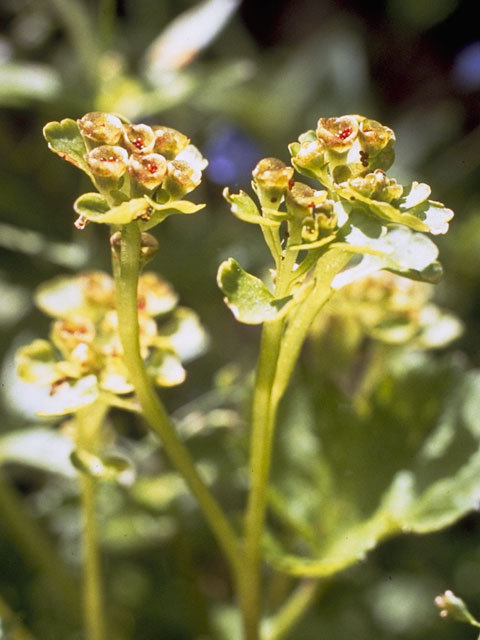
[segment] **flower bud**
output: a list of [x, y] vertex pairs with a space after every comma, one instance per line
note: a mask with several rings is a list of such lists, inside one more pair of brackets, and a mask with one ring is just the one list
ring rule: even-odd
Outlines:
[[395, 139], [394, 131], [374, 120], [368, 119], [364, 119], [360, 124], [359, 137], [362, 148], [369, 156], [375, 156], [388, 145], [393, 143]]
[[320, 210], [315, 212], [312, 216], [305, 217], [302, 223], [301, 235], [303, 240], [307, 242], [313, 242], [326, 233], [329, 233], [335, 229], [337, 225], [337, 217], [333, 209], [333, 205], [331, 202], [327, 202], [320, 206]]
[[252, 173], [254, 185], [260, 197], [274, 204], [279, 202], [289, 187], [290, 181], [293, 179], [294, 169], [286, 165], [280, 160], [276, 158], [263, 158], [256, 166]]
[[319, 140], [307, 140], [300, 143], [293, 143], [290, 145], [290, 149], [294, 166], [300, 171], [306, 170], [315, 174], [316, 175], [324, 169], [326, 163], [325, 152], [325, 146]]
[[167, 172], [167, 163], [165, 159], [161, 154], [154, 153], [144, 155], [136, 154], [132, 154], [129, 159], [128, 166], [128, 171], [131, 177], [138, 181], [144, 187], [150, 190], [155, 188], [160, 185], [163, 181]]
[[317, 191], [308, 185], [300, 182], [294, 182], [291, 188], [287, 190], [285, 197], [288, 211], [292, 214], [301, 218], [312, 214], [317, 206], [324, 203], [327, 197], [327, 192], [323, 190], [319, 190]]
[[154, 150], [155, 136], [153, 129], [149, 126], [144, 124], [134, 124], [132, 125], [128, 125], [124, 127], [124, 138], [125, 144], [130, 151], [134, 153], [149, 153]]
[[157, 239], [151, 234], [146, 232], [142, 232], [141, 235], [141, 247], [140, 245], [141, 261], [142, 265], [144, 265], [156, 256], [159, 250], [159, 244]]
[[399, 199], [403, 193], [403, 186], [397, 183], [394, 178], [388, 178], [384, 171], [378, 169], [362, 177], [357, 177], [349, 180], [348, 185], [354, 190], [363, 196], [375, 200], [386, 202], [390, 202]]
[[102, 145], [91, 150], [87, 156], [87, 164], [94, 175], [103, 178], [110, 178], [119, 179], [125, 172], [127, 168], [128, 158], [128, 154], [126, 150], [121, 147], [117, 146]]
[[467, 623], [477, 627], [480, 626], [468, 609], [464, 601], [456, 596], [451, 590], [447, 590], [443, 594], [436, 597], [434, 601], [436, 606], [440, 609], [440, 616], [444, 618], [449, 616], [458, 621]]
[[89, 112], [77, 121], [82, 135], [91, 141], [104, 144], [113, 145], [117, 143], [123, 132], [123, 125], [120, 119], [112, 114], [101, 112]]
[[316, 133], [318, 140], [324, 144], [328, 149], [340, 152], [348, 150], [356, 139], [358, 134], [359, 128], [357, 119], [353, 116], [341, 116], [343, 117], [319, 118]]
[[153, 148], [154, 152], [161, 154], [168, 160], [173, 160], [181, 152], [186, 148], [190, 141], [189, 138], [180, 132], [172, 128], [161, 126], [154, 126], [153, 130], [155, 137], [154, 147]]
[[167, 174], [163, 185], [171, 198], [180, 199], [187, 193], [193, 190], [201, 182], [201, 173], [193, 169], [187, 162], [180, 160], [174, 160], [167, 163]]

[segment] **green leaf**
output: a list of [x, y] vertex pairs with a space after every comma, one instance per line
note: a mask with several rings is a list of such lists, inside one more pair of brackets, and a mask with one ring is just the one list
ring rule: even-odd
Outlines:
[[[270, 562], [279, 569], [295, 575], [323, 577], [333, 574], [364, 558], [365, 554], [386, 538], [401, 533], [427, 533], [446, 527], [477, 507], [480, 495], [480, 431], [478, 424], [480, 405], [480, 371], [463, 373], [455, 363], [404, 350], [388, 360], [382, 360], [382, 370], [366, 395], [364, 408], [360, 409], [331, 381], [319, 387], [315, 382], [319, 376], [312, 370], [305, 379], [303, 389], [296, 389], [284, 407], [282, 418], [286, 424], [295, 424], [295, 429], [285, 429], [276, 454], [273, 475], [278, 500], [283, 500], [280, 512], [273, 503], [273, 517], [277, 513], [287, 534], [283, 536], [277, 523], [275, 539], [269, 534], [265, 541]], [[295, 547], [303, 549], [303, 556], [288, 550], [294, 531]], [[289, 519], [296, 522], [295, 529], [290, 526]]]
[[87, 151], [85, 143], [80, 133], [79, 127], [75, 121], [71, 119], [65, 119], [60, 122], [53, 121], [44, 126], [43, 133], [46, 140], [47, 140], [49, 149], [64, 159], [83, 171], [92, 179], [93, 179], [85, 158]]
[[219, 287], [225, 295], [225, 302], [238, 321], [248, 324], [259, 324], [276, 318], [291, 298], [291, 296], [277, 300], [261, 280], [243, 270], [235, 259], [231, 258], [220, 265], [217, 276], [217, 282]]
[[0, 462], [12, 462], [27, 465], [44, 471], [58, 473], [70, 477], [75, 477], [75, 472], [69, 459], [73, 446], [71, 438], [57, 430], [42, 428], [30, 428], [6, 433], [0, 437]]
[[406, 277], [431, 282], [433, 276], [438, 274], [437, 264], [438, 248], [428, 237], [423, 234], [414, 232], [407, 227], [392, 225], [386, 226], [366, 217], [360, 211], [352, 211], [348, 222], [342, 229], [342, 239], [353, 248], [358, 247], [358, 253], [364, 253], [360, 262], [342, 272], [335, 277], [332, 286], [337, 289], [360, 278], [382, 269], [387, 269]]
[[145, 196], [145, 199], [149, 204], [153, 211], [149, 212], [148, 218], [140, 220], [139, 223], [141, 230], [145, 231], [157, 225], [171, 215], [179, 213], [188, 215], [193, 214], [201, 210], [205, 207], [205, 204], [196, 204], [186, 200], [178, 200], [165, 203], [158, 203], [150, 197]]
[[225, 188], [223, 192], [223, 197], [230, 203], [232, 213], [239, 219], [246, 222], [266, 226], [278, 228], [280, 225], [280, 221], [263, 217], [252, 198], [242, 190], [237, 194], [230, 194], [229, 189]]
[[416, 231], [430, 232], [434, 235], [445, 234], [448, 230], [448, 222], [453, 218], [454, 212], [446, 207], [441, 203], [427, 200], [431, 188], [426, 184], [414, 182], [408, 187], [404, 189], [403, 195], [399, 200], [388, 202], [372, 198], [362, 193], [347, 181], [338, 186], [338, 193], [348, 200], [367, 205], [365, 211], [374, 215], [387, 222], [404, 225]]
[[86, 193], [79, 197], [74, 204], [74, 209], [76, 213], [90, 221], [105, 224], [127, 224], [140, 217], [148, 214], [150, 208], [150, 203], [143, 197], [126, 201], [115, 207], [109, 208], [107, 203], [104, 197], [97, 193]]

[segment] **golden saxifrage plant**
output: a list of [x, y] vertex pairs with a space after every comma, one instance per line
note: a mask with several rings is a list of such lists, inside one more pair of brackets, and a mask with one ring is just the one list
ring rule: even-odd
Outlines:
[[[49, 388], [43, 415], [72, 415], [73, 459], [81, 481], [85, 519], [84, 607], [86, 636], [92, 640], [112, 638], [102, 587], [95, 508], [96, 486], [105, 476], [123, 478], [129, 473], [125, 461], [106, 455], [102, 426], [110, 407], [140, 412], [159, 439], [172, 464], [188, 485], [229, 565], [244, 640], [285, 638], [313, 599], [319, 581], [355, 563], [384, 538], [403, 531], [424, 533], [446, 526], [474, 507], [478, 499], [480, 459], [469, 455], [444, 472], [439, 462], [447, 458], [450, 450], [438, 433], [441, 427], [453, 435], [459, 417], [454, 408], [412, 409], [397, 415], [396, 399], [405, 399], [404, 376], [415, 376], [422, 393], [437, 381], [425, 365], [427, 350], [443, 345], [458, 333], [458, 322], [429, 301], [429, 285], [441, 276], [437, 247], [428, 235], [444, 234], [454, 213], [430, 198], [430, 187], [418, 181], [404, 187], [387, 174], [394, 160], [394, 131], [358, 114], [319, 119], [316, 130], [307, 131], [290, 145], [291, 166], [271, 157], [259, 161], [252, 174], [256, 200], [244, 192], [223, 192], [236, 218], [259, 226], [273, 261], [265, 281], [245, 271], [233, 257], [220, 264], [217, 282], [238, 322], [263, 325], [252, 397], [247, 503], [243, 520], [233, 519], [218, 502], [165, 409], [154, 387], [180, 384], [186, 375], [181, 361], [201, 351], [206, 336], [194, 312], [179, 306], [174, 290], [153, 272], [143, 272], [144, 265], [156, 253], [156, 240], [149, 232], [173, 213], [192, 214], [203, 208], [184, 198], [199, 184], [206, 162], [184, 134], [168, 127], [129, 123], [114, 114], [94, 112], [79, 119], [48, 123], [44, 131], [50, 149], [86, 173], [98, 191], [79, 196], [74, 205], [78, 230], [94, 222], [111, 226], [113, 276], [92, 272], [47, 283], [38, 290], [37, 304], [54, 319], [49, 340], [37, 340], [18, 351], [18, 372], [23, 379]], [[265, 602], [266, 564], [300, 582], [277, 611], [269, 611]], [[312, 393], [286, 395], [301, 349], [308, 337], [312, 371], [304, 386]], [[311, 416], [311, 456], [297, 460], [287, 442], [306, 437], [305, 415]], [[352, 365], [367, 339], [372, 346], [367, 371], [360, 380], [352, 378]], [[276, 423], [280, 423], [283, 442], [272, 456]], [[340, 397], [349, 399], [349, 413], [339, 413]], [[385, 376], [395, 380], [388, 389], [391, 404], [386, 403]], [[463, 394], [472, 380], [456, 380]], [[298, 402], [303, 397], [308, 406], [299, 413]], [[407, 451], [396, 446], [403, 438]]]

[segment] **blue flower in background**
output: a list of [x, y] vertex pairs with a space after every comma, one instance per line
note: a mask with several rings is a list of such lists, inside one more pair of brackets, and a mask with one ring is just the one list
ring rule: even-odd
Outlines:
[[459, 51], [455, 59], [452, 71], [452, 77], [454, 82], [459, 89], [466, 91], [474, 91], [480, 89], [480, 41], [474, 41]]
[[225, 124], [214, 131], [204, 146], [203, 151], [209, 163], [206, 173], [209, 179], [216, 184], [225, 185], [235, 185], [249, 182], [251, 178], [251, 172], [262, 154], [262, 150], [259, 144], [240, 129], [232, 124]]

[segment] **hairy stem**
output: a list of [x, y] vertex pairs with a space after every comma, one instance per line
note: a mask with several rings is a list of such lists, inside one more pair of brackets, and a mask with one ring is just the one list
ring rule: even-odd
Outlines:
[[124, 359], [129, 371], [130, 379], [133, 385], [144, 416], [150, 427], [160, 439], [167, 455], [186, 482], [195, 497], [206, 520], [224, 553], [235, 575], [240, 565], [239, 546], [235, 533], [218, 503], [199, 474], [188, 450], [178, 437], [162, 403], [158, 397], [146, 372], [140, 351], [137, 309], [137, 292], [139, 272], [140, 244], [140, 232], [136, 222], [122, 227], [120, 250], [113, 258], [119, 331], [124, 353]]

